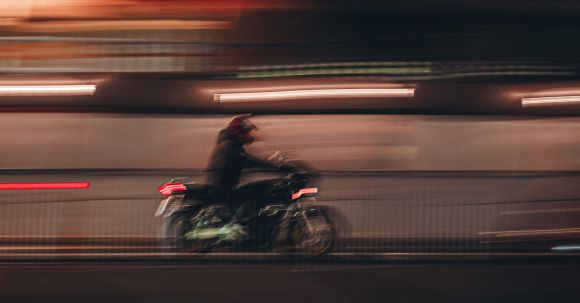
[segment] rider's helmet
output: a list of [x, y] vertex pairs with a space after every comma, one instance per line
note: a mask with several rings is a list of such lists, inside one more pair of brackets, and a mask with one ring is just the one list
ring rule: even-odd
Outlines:
[[250, 134], [252, 130], [256, 130], [258, 129], [250, 120], [251, 114], [246, 114], [244, 115], [239, 115], [232, 118], [228, 124], [226, 129], [236, 138], [240, 140], [245, 144], [250, 143], [254, 141], [254, 137]]

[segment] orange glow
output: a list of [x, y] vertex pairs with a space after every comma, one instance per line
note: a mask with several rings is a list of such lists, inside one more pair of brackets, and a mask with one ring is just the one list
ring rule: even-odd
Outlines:
[[30, 32], [72, 32], [95, 31], [108, 31], [131, 30], [202, 30], [223, 29], [228, 28], [230, 23], [226, 21], [205, 21], [195, 20], [191, 21], [177, 20], [114, 20], [110, 21], [63, 21], [41, 22], [24, 23], [19, 25], [13, 26], [11, 29], [15, 31]]

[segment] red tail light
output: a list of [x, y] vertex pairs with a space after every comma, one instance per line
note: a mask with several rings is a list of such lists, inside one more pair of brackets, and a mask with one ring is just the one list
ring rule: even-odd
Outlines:
[[158, 190], [161, 194], [165, 196], [169, 196], [173, 194], [174, 192], [179, 191], [186, 191], [187, 189], [185, 185], [181, 183], [166, 183], [159, 187]]
[[318, 192], [318, 188], [304, 188], [300, 190], [292, 195], [292, 200], [295, 200], [300, 198], [301, 196], [311, 194], [315, 194]]

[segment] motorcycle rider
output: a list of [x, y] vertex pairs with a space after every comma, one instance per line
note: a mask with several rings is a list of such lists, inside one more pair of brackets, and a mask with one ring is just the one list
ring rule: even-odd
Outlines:
[[233, 208], [238, 207], [231, 221], [220, 229], [220, 233], [226, 241], [241, 242], [247, 237], [247, 230], [243, 224], [248, 215], [256, 210], [258, 197], [261, 192], [240, 193], [235, 190], [239, 183], [243, 170], [251, 167], [269, 170], [291, 172], [292, 168], [288, 166], [278, 165], [272, 162], [259, 159], [251, 155], [245, 150], [245, 146], [249, 145], [258, 140], [257, 127], [250, 120], [250, 115], [240, 115], [232, 118], [225, 129], [221, 130], [211, 155], [207, 169], [207, 184], [212, 191], [213, 200], [224, 202]]

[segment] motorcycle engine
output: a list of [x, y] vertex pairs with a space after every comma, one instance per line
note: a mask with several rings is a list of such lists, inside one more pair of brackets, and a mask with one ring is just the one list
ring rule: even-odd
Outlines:
[[213, 227], [220, 227], [231, 218], [231, 214], [228, 208], [222, 205], [213, 205], [201, 210], [196, 219], [198, 228]]

